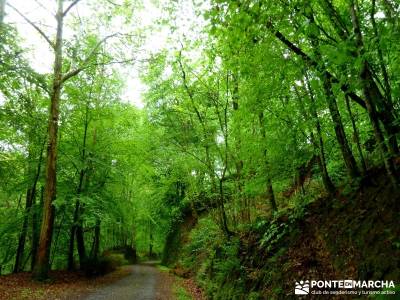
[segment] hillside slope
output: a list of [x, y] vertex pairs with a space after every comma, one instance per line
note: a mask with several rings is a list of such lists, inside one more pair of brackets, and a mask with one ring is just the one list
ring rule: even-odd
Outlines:
[[[287, 299], [294, 298], [294, 283], [300, 280], [393, 280], [397, 283], [400, 278], [400, 193], [394, 190], [385, 176], [383, 170], [373, 169], [357, 187], [345, 186], [335, 200], [323, 197], [306, 204], [299, 204], [293, 208], [282, 211], [269, 220], [258, 220], [228, 240], [218, 230], [209, 217], [202, 217], [194, 228], [181, 251], [179, 260], [175, 262], [177, 273], [193, 275], [212, 299]], [[312, 298], [319, 299], [318, 295], [308, 295]], [[347, 299], [343, 295], [336, 299]]]

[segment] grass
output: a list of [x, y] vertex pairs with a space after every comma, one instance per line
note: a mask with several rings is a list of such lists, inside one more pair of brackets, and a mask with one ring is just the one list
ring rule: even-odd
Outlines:
[[[174, 283], [172, 291], [177, 300], [193, 300], [193, 298], [183, 285], [183, 281], [182, 278], [179, 277], [170, 273], [174, 278]], [[171, 269], [165, 266], [159, 265], [157, 265], [157, 268], [162, 272], [169, 272]]]
[[169, 272], [170, 270], [171, 269], [165, 266], [159, 265], [157, 265], [157, 267], [160, 271], [165, 272]]
[[192, 297], [182, 285], [182, 280], [178, 278], [175, 282], [173, 289], [173, 291], [175, 295], [178, 300], [193, 300], [193, 298]]

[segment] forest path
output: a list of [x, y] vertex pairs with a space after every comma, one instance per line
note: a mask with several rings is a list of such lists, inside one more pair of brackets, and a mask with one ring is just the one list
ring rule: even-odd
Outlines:
[[128, 276], [121, 279], [88, 295], [84, 300], [159, 300], [163, 299], [170, 300], [174, 299], [172, 291], [173, 282], [168, 276], [156, 268], [156, 262], [145, 262], [147, 263], [133, 265], [129, 267], [131, 272]]

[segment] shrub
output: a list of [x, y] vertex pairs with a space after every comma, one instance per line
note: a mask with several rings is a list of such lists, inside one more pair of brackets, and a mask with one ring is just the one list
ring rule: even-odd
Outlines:
[[107, 256], [102, 256], [98, 258], [89, 258], [86, 263], [86, 266], [85, 271], [87, 276], [99, 276], [104, 275], [111, 272], [115, 270], [117, 266], [115, 262], [111, 257]]
[[113, 271], [119, 266], [129, 264], [129, 260], [125, 259], [124, 254], [119, 253], [105, 252], [103, 255], [97, 258], [89, 258], [86, 262], [86, 266], [85, 270], [87, 276], [97, 276], [104, 275]]

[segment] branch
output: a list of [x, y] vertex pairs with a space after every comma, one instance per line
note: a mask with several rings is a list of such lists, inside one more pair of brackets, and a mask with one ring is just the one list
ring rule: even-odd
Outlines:
[[119, 4], [118, 4], [112, 1], [108, 0], [106, 0], [107, 2], [115, 6], [121, 7], [123, 5]]
[[36, 30], [37, 30], [40, 35], [44, 38], [53, 49], [55, 49], [55, 45], [54, 44], [50, 39], [35, 23], [30, 20], [22, 13], [16, 8], [12, 5], [8, 3], [6, 4], [10, 7], [27, 22]]
[[[317, 69], [321, 71], [334, 83], [339, 83], [339, 80], [331, 73], [327, 70], [321, 68], [318, 62], [313, 59], [301, 49], [286, 38], [280, 31], [275, 29], [271, 22], [267, 23], [267, 28], [271, 30], [277, 39], [278, 39], [284, 44], [293, 52], [297, 55], [308, 65]], [[345, 83], [340, 85], [341, 90], [362, 107], [365, 109], [366, 107], [365, 101], [361, 98], [355, 93], [351, 91], [349, 86]]]
[[112, 60], [104, 62], [98, 63], [93, 64], [93, 65], [98, 66], [114, 65], [117, 64], [126, 64], [138, 62], [143, 62], [141, 63], [148, 61], [146, 60], [139, 60], [135, 58], [128, 58], [130, 59], [116, 60]]
[[72, 8], [79, 2], [80, 2], [80, 0], [76, 0], [72, 2], [63, 13], [62, 16], [65, 17]]
[[177, 141], [171, 140], [171, 144], [179, 148], [183, 153], [187, 154], [192, 157], [199, 162], [206, 166], [209, 170], [211, 172], [215, 175], [215, 171], [212, 168], [207, 162], [203, 160], [195, 154], [187, 150], [182, 144]]
[[[193, 92], [189, 87], [187, 83], [187, 78], [186, 73], [183, 66], [182, 61], [182, 50], [179, 51], [178, 61], [180, 69], [182, 73], [182, 80], [185, 90], [187, 93], [197, 116], [200, 122], [204, 132], [206, 132], [205, 126], [203, 118], [200, 113], [195, 103]], [[181, 44], [182, 48], [183, 48], [182, 42]]]
[[86, 58], [83, 62], [82, 66], [71, 71], [67, 73], [63, 76], [61, 81], [64, 82], [73, 77], [77, 75], [82, 71], [89, 67], [88, 63], [93, 56], [101, 45], [107, 41], [109, 39], [119, 34], [120, 33], [114, 33], [114, 34], [106, 36], [100, 41], [99, 41]]

